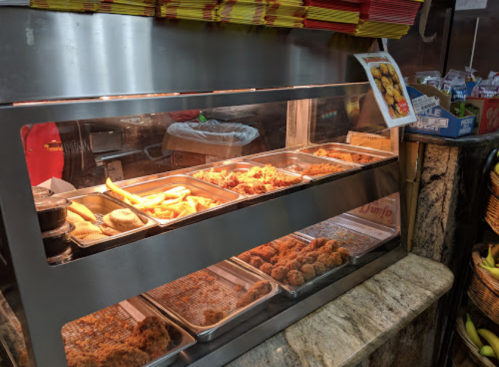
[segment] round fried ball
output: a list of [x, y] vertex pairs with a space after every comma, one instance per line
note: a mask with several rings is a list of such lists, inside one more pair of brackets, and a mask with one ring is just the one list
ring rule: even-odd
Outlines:
[[274, 265], [278, 263], [280, 261], [280, 257], [277, 255], [275, 256], [270, 259], [270, 263]]
[[287, 279], [290, 284], [290, 285], [299, 286], [303, 284], [305, 280], [302, 273], [300, 271], [296, 270], [292, 270], [288, 273], [287, 278]]
[[387, 93], [386, 95], [385, 93], [385, 101], [386, 101], [388, 105], [393, 105], [395, 101], [394, 102], [394, 98]]
[[377, 79], [381, 78], [381, 73], [379, 69], [375, 67], [371, 67], [371, 73], [375, 79]]
[[341, 254], [339, 252], [335, 252], [331, 254], [332, 266], [337, 266], [341, 265], [343, 261], [342, 260]]
[[332, 267], [333, 263], [333, 261], [330, 255], [325, 253], [318, 256], [317, 261], [322, 263], [328, 268]]
[[380, 64], [379, 65], [379, 66], [381, 73], [385, 75], [389, 74], [388, 67], [388, 65], [383, 63], [382, 63]]
[[251, 257], [249, 264], [256, 268], [260, 268], [264, 263], [263, 259], [257, 256], [252, 256], [254, 257]]
[[389, 85], [386, 88], [386, 93], [391, 96], [394, 96], [394, 90], [393, 86]]
[[299, 263], [303, 265], [304, 264], [312, 264], [314, 261], [314, 259], [310, 257], [306, 256], [298, 256], [296, 259]]
[[301, 271], [305, 280], [307, 281], [313, 279], [316, 275], [315, 269], [313, 265], [310, 264], [306, 264], [302, 266]]
[[375, 79], [375, 83], [379, 90], [383, 93], [385, 92], [385, 90], [380, 80], [379, 79]]
[[390, 64], [387, 64], [387, 67], [390, 74], [391, 75], [393, 76], [397, 74], [396, 73], [394, 66]]
[[387, 77], [382, 77], [381, 80], [381, 82], [383, 86], [386, 89], [390, 84], [390, 86], [394, 84], [393, 83], [390, 78], [389, 80]]
[[317, 252], [319, 255], [326, 254], [330, 254], [332, 252], [332, 248], [329, 246], [324, 246], [320, 248], [317, 251]]
[[307, 257], [311, 258], [315, 261], [319, 255], [320, 254], [316, 251], [311, 251], [307, 253]]
[[315, 272], [317, 276], [322, 274], [326, 272], [326, 266], [321, 262], [318, 261], [313, 264], [313, 265]]
[[339, 247], [337, 250], [338, 254], [339, 252], [344, 263], [345, 262], [348, 260], [349, 256], [349, 251], [346, 249], [342, 247]]
[[249, 252], [245, 252], [237, 256], [239, 259], [247, 263], [249, 263], [251, 259], [251, 254]]
[[271, 275], [273, 268], [272, 264], [268, 263], [264, 263], [260, 268], [261, 271], [269, 275]]
[[293, 270], [299, 270], [301, 267], [301, 263], [299, 261], [295, 260], [289, 260], [286, 265], [290, 271]]
[[273, 278], [279, 281], [283, 280], [287, 275], [289, 271], [289, 269], [285, 266], [277, 266], [272, 270], [271, 275]]
[[340, 245], [337, 241], [333, 240], [329, 240], [326, 244], [326, 246], [330, 247], [332, 251], [336, 251], [336, 249], [340, 247]]

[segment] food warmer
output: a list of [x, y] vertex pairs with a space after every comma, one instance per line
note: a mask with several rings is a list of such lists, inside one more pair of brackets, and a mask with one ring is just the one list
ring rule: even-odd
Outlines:
[[[0, 280], [2, 299], [1, 359], [15, 366], [62, 367], [67, 365], [62, 334], [77, 318], [137, 301], [167, 320], [186, 337], [174, 361], [168, 360], [174, 366], [222, 366], [406, 255], [404, 209], [400, 204], [399, 129], [386, 129], [365, 74], [352, 54], [378, 50], [378, 41], [321, 31], [264, 28], [179, 21], [163, 21], [140, 17], [99, 14], [90, 15], [4, 7], [0, 12], [0, 205], [1, 209]], [[112, 173], [117, 186], [140, 192], [153, 182], [192, 182], [197, 171], [228, 166], [244, 169], [245, 165], [273, 165], [286, 171], [318, 162], [312, 148], [322, 144], [376, 157], [374, 164], [336, 161], [343, 171], [320, 178], [303, 176], [301, 183], [263, 195], [243, 195], [197, 180], [197, 187], [226, 199], [219, 208], [149, 226], [141, 236], [125, 236], [119, 241], [84, 247], [73, 242], [71, 257], [47, 261], [32, 194], [29, 174], [20, 133], [22, 127], [48, 122], [77, 124], [94, 123], [123, 131], [122, 150], [104, 158], [85, 151], [93, 159], [95, 174], [81, 171], [79, 180], [66, 179], [79, 190], [57, 194], [71, 198], [101, 195], [109, 200], [116, 200], [103, 183]], [[198, 339], [202, 332], [193, 332], [151, 300], [152, 290], [201, 270], [222, 264], [240, 269], [229, 274], [254, 274], [249, 278], [262, 276], [233, 258], [239, 254], [292, 233], [309, 241], [315, 236], [355, 238], [360, 248], [352, 248], [348, 262], [312, 286], [297, 288], [273, 285], [271, 297], [258, 309], [211, 338]], [[193, 110], [221, 123], [234, 122], [259, 130], [251, 148], [228, 153], [211, 146], [211, 154], [198, 154], [163, 145], [168, 126], [179, 120], [179, 111]], [[374, 134], [389, 141], [388, 149], [379, 151], [347, 144], [350, 130]], [[377, 214], [363, 215], [382, 201], [391, 208], [392, 223], [376, 222]], [[20, 362], [4, 331], [18, 332], [25, 352], [25, 360]], [[84, 155], [84, 147], [78, 147], [76, 156]], [[115, 161], [104, 168], [97, 162]], [[160, 147], [154, 156], [148, 148]], [[47, 141], [47, 150], [58, 145]], [[155, 365], [167, 365], [163, 358]], [[81, 169], [79, 159], [74, 169]], [[161, 126], [161, 135], [154, 128]]]

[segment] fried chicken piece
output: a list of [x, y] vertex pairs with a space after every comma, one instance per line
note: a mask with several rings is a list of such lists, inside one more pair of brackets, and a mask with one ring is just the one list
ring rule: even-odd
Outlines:
[[308, 251], [306, 256], [313, 259], [315, 261], [319, 255], [320, 254], [316, 251], [310, 251], [309, 253]]
[[298, 256], [296, 259], [299, 263], [303, 265], [306, 264], [312, 264], [314, 261], [315, 260], [311, 257], [305, 256], [301, 255], [303, 256]]
[[303, 284], [305, 280], [302, 273], [300, 271], [296, 270], [292, 270], [288, 273], [287, 278], [287, 279], [290, 284], [291, 285], [295, 286], [299, 286]]
[[276, 266], [272, 271], [271, 276], [275, 279], [279, 281], [283, 280], [287, 275], [289, 271], [289, 268], [285, 266]]
[[[89, 353], [82, 353], [72, 350], [67, 353], [67, 359], [68, 367], [100, 367], [95, 356]], [[27, 353], [26, 356], [27, 358]]]
[[132, 336], [128, 339], [127, 344], [130, 346], [135, 347], [149, 354], [149, 355], [153, 360], [163, 355], [167, 352], [170, 341], [170, 336], [165, 326], [165, 322], [158, 317], [154, 316], [149, 316], [137, 324], [135, 328]]
[[334, 252], [331, 254], [332, 264], [333, 267], [341, 265], [343, 261], [342, 260], [341, 254], [338, 252]]
[[263, 281], [259, 281], [254, 284], [251, 289], [256, 289], [262, 296], [268, 294], [271, 290], [272, 288], [270, 282], [265, 280], [261, 280]]
[[324, 246], [320, 248], [317, 251], [318, 254], [320, 255], [324, 254], [328, 255], [332, 253], [332, 251], [331, 247]]
[[291, 260], [287, 262], [286, 265], [290, 271], [295, 270], [299, 270], [301, 267], [301, 263], [299, 261], [295, 260]]
[[330, 255], [330, 254], [325, 253], [318, 256], [317, 261], [323, 263], [327, 268], [331, 268], [333, 265], [333, 260]]
[[281, 259], [279, 255], [277, 255], [275, 256], [270, 259], [270, 263], [273, 265], [277, 264]]
[[258, 256], [265, 260], [266, 261], [270, 261], [271, 258], [277, 254], [277, 251], [271, 246], [266, 245], [262, 245], [249, 251], [252, 256]]
[[236, 304], [236, 308], [241, 308], [246, 306], [252, 303], [263, 296], [255, 289], [251, 289], [241, 297]]
[[374, 161], [378, 159], [375, 157], [365, 155], [361, 154], [354, 153], [353, 155], [352, 153], [352, 158], [355, 163], [369, 163]]
[[261, 194], [270, 191], [264, 183], [260, 181], [256, 181], [252, 183], [250, 183], [253, 194]]
[[316, 275], [316, 273], [313, 265], [309, 264], [306, 264], [302, 266], [301, 271], [303, 275], [303, 278], [307, 281], [313, 279]]
[[100, 364], [99, 367], [140, 367], [145, 365], [151, 361], [151, 359], [149, 355], [143, 351], [135, 347], [124, 344], [115, 346], [107, 345], [99, 349], [95, 354], [96, 357]]
[[254, 256], [252, 257], [251, 258], [249, 264], [254, 267], [258, 269], [264, 264], [264, 260], [260, 257], [258, 256]]
[[[239, 185], [239, 180], [235, 173], [233, 172], [231, 172], [231, 173], [222, 179], [224, 180], [218, 184], [223, 188], [231, 189]], [[222, 171], [225, 173], [226, 173], [226, 171]]]
[[264, 263], [260, 268], [261, 271], [269, 275], [271, 275], [273, 269], [273, 265], [269, 263]]
[[343, 168], [339, 165], [335, 165], [328, 163], [324, 163], [320, 164], [313, 164], [311, 165], [301, 172], [302, 175], [312, 176], [316, 176], [328, 174], [331, 174], [343, 171]]
[[340, 246], [340, 244], [336, 241], [334, 240], [330, 240], [326, 242], [325, 246], [327, 246], [333, 250], [331, 251], [336, 251]]
[[246, 183], [242, 183], [233, 188], [233, 191], [243, 195], [253, 195], [253, 191], [252, 186]]
[[318, 261], [313, 264], [313, 265], [316, 275], [318, 276], [326, 272], [327, 269], [325, 265], [321, 262]]
[[342, 247], [339, 247], [335, 250], [340, 254], [343, 261], [344, 262], [348, 261], [349, 255], [349, 251], [346, 249]]
[[203, 312], [205, 319], [204, 326], [209, 326], [215, 324], [219, 322], [225, 318], [225, 315], [223, 311], [216, 310], [212, 309], [208, 309]]
[[251, 255], [250, 252], [245, 252], [241, 254], [236, 257], [243, 261], [247, 263], [249, 263], [251, 259]]

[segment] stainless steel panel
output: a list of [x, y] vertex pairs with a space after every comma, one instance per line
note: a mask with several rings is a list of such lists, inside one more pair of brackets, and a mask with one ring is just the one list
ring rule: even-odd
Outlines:
[[[146, 212], [141, 211], [145, 215], [160, 223], [161, 227], [170, 227], [175, 224], [176, 225], [185, 224], [193, 220], [201, 220], [216, 213], [220, 214], [226, 211], [237, 209], [237, 203], [243, 198], [239, 194], [224, 189], [212, 184], [184, 175], [174, 175], [167, 177], [140, 183], [128, 186], [122, 186], [123, 189], [131, 193], [141, 196], [146, 196], [160, 193], [177, 186], [184, 186], [190, 190], [193, 195], [206, 197], [223, 203], [215, 208], [206, 209], [194, 214], [172, 220], [156, 218]], [[116, 198], [116, 193], [108, 191], [105, 193]]]
[[[323, 274], [314, 278], [300, 286], [295, 286], [278, 281], [267, 274], [236, 257], [232, 257], [231, 260], [243, 267], [252, 271], [267, 279], [277, 283], [285, 291], [284, 294], [288, 297], [293, 298], [297, 298], [302, 296], [325, 284], [329, 283], [334, 279], [335, 273], [339, 271], [343, 268], [348, 265], [348, 262], [336, 267], [330, 269]], [[300, 234], [292, 234], [287, 236], [299, 242], [307, 244], [310, 243], [311, 238]]]
[[[186, 317], [183, 313], [175, 311], [165, 303], [165, 299], [157, 297], [154, 290], [143, 294], [144, 297], [175, 320], [192, 332], [200, 342], [207, 342], [212, 341], [244, 321], [252, 317], [267, 307], [267, 305], [271, 299], [281, 292], [275, 281], [270, 281], [271, 287], [271, 291], [265, 296], [242, 308], [231, 311], [224, 319], [217, 323], [209, 326], [198, 325]], [[231, 283], [234, 288], [237, 284], [246, 286], [243, 289], [249, 290], [255, 283], [264, 279], [257, 275], [240, 268], [227, 261], [225, 261], [205, 269]], [[204, 305], [198, 304], [191, 304], [191, 307], [202, 309]], [[220, 305], [210, 305], [210, 308], [220, 309]]]
[[[373, 161], [368, 163], [355, 163], [364, 166], [369, 166], [376, 165], [384, 161], [397, 158], [397, 156], [392, 153], [388, 152], [365, 147], [351, 146], [353, 145], [338, 143], [325, 143], [327, 144], [313, 145], [315, 146], [299, 149], [299, 152], [312, 155], [320, 149], [331, 150], [336, 151], [340, 153], [349, 153], [354, 154], [354, 153], [376, 158], [377, 159]], [[328, 160], [338, 160], [338, 158], [330, 158], [321, 156], [319, 157]]]
[[138, 215], [144, 225], [143, 227], [136, 229], [124, 232], [118, 235], [109, 236], [107, 239], [91, 240], [79, 239], [73, 236], [72, 237], [73, 240], [79, 247], [84, 248], [92, 247], [98, 245], [101, 250], [107, 249], [113, 247], [135, 241], [145, 238], [150, 229], [158, 225], [158, 222], [142, 214], [134, 208], [120, 201], [101, 194], [91, 194], [77, 197], [70, 197], [70, 199], [87, 207], [96, 217], [99, 220], [94, 224], [98, 226], [102, 224], [102, 220], [103, 216], [115, 210], [122, 209], [128, 209]]
[[0, 13], [0, 45], [0, 103], [30, 100], [42, 100], [154, 93], [193, 92], [255, 88], [268, 88], [366, 81], [365, 73], [351, 55], [356, 52], [366, 52], [378, 48], [375, 40], [328, 32], [294, 29], [259, 28], [255, 33], [250, 26], [158, 19], [134, 16], [103, 14], [84, 14], [4, 7]]
[[360, 165], [346, 162], [340, 160], [326, 159], [296, 152], [282, 152], [278, 153], [271, 153], [255, 156], [245, 160], [262, 164], [270, 164], [285, 171], [300, 174], [306, 169], [312, 165], [323, 164], [334, 164], [342, 167], [343, 171], [331, 174], [312, 176], [307, 176], [310, 180], [319, 182], [331, 179], [332, 178], [344, 175], [347, 171], [360, 170]]

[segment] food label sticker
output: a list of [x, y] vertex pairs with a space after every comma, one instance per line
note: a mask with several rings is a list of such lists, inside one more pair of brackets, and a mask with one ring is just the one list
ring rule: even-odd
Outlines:
[[422, 114], [426, 112], [427, 110], [440, 106], [440, 102], [438, 97], [429, 97], [425, 95], [422, 95], [422, 96], [412, 99], [412, 103], [416, 114]]
[[107, 176], [113, 181], [119, 181], [124, 180], [124, 175], [122, 167], [122, 164], [120, 160], [115, 160], [108, 162], [106, 165]]
[[364, 68], [366, 72], [378, 105], [381, 111], [386, 123], [389, 128], [406, 125], [417, 121], [413, 106], [411, 104], [404, 80], [398, 66], [392, 57], [386, 52], [356, 54], [355, 56]]
[[448, 128], [448, 121], [450, 121], [446, 118], [443, 118], [425, 117], [418, 116], [418, 122], [428, 127], [443, 128]]

